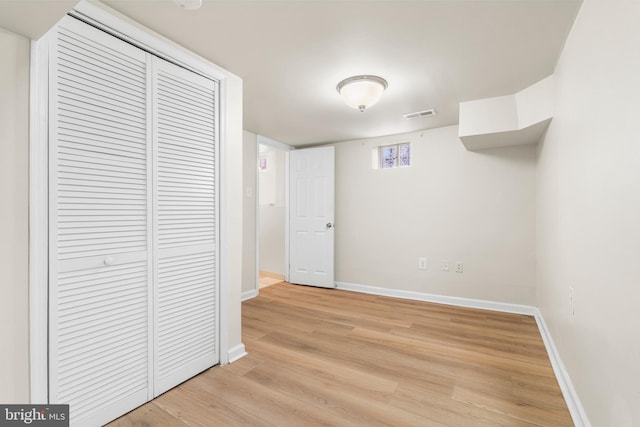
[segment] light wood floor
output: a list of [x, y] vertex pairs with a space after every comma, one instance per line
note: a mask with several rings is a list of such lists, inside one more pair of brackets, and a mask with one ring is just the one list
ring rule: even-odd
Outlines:
[[280, 283], [284, 281], [284, 276], [274, 273], [264, 271], [260, 270], [259, 273], [259, 287], [260, 289]]
[[492, 312], [281, 283], [261, 290], [259, 297], [243, 303], [243, 340], [250, 355], [233, 364], [211, 369], [115, 421], [111, 426], [465, 426], [573, 426], [572, 422], [554, 375], [534, 319], [528, 316]]

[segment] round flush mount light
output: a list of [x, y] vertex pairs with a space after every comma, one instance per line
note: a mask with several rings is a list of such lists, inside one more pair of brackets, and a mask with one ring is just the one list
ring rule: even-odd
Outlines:
[[336, 88], [347, 105], [362, 112], [373, 105], [378, 102], [382, 94], [388, 85], [387, 81], [381, 77], [370, 75], [360, 75], [347, 78], [338, 83]]
[[174, 0], [174, 3], [180, 7], [186, 10], [195, 10], [199, 9], [202, 5], [202, 0]]

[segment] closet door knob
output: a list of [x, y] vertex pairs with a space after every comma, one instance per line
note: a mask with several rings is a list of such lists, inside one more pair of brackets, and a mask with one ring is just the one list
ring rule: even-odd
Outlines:
[[111, 266], [114, 262], [114, 258], [111, 256], [107, 256], [104, 260], [104, 264], [107, 266]]

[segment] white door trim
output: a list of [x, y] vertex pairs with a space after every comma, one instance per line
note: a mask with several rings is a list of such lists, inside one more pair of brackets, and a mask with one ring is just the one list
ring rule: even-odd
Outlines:
[[[243, 301], [259, 295], [260, 257], [260, 210], [259, 206], [260, 192], [260, 182], [257, 164], [254, 164], [254, 169], [255, 179], [253, 184], [254, 186], [254, 195], [255, 223], [255, 286], [251, 296], [243, 297]], [[258, 160], [260, 155], [260, 149], [259, 134], [256, 138], [255, 151], [256, 160]]]
[[257, 142], [258, 148], [260, 144], [272, 147], [285, 152], [295, 150], [295, 147], [289, 145], [272, 139], [266, 137], [261, 135], [257, 135]]
[[[48, 403], [48, 249], [48, 55], [48, 34], [31, 44], [30, 114], [30, 202], [29, 213], [30, 233], [29, 248], [30, 276], [29, 281], [30, 303], [30, 398], [32, 403]], [[135, 23], [120, 13], [98, 2], [83, 0], [75, 6], [71, 14], [79, 16], [93, 25], [161, 57], [219, 82], [220, 116], [220, 147], [220, 177], [225, 178], [226, 136], [226, 104], [228, 72], [165, 38]], [[218, 324], [220, 364], [229, 363], [229, 308], [228, 272], [225, 265], [227, 257], [226, 208], [226, 192], [223, 185], [219, 185], [219, 258], [220, 267], [218, 280], [220, 300]]]
[[290, 283], [290, 243], [289, 239], [290, 233], [290, 166], [290, 152], [285, 152], [285, 174], [284, 178], [285, 182], [285, 229], [284, 227], [285, 235], [285, 252], [284, 256], [285, 262], [284, 271], [285, 281]]

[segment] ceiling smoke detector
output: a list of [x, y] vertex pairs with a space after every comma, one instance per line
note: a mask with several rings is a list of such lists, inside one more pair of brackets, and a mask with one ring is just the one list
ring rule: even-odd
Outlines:
[[409, 113], [403, 115], [404, 118], [410, 119], [423, 117], [435, 115], [436, 111], [433, 109], [428, 109], [430, 110], [425, 110], [417, 112]]
[[202, 5], [202, 0], [173, 0], [175, 4], [182, 8], [186, 10], [195, 10], [199, 9]]

